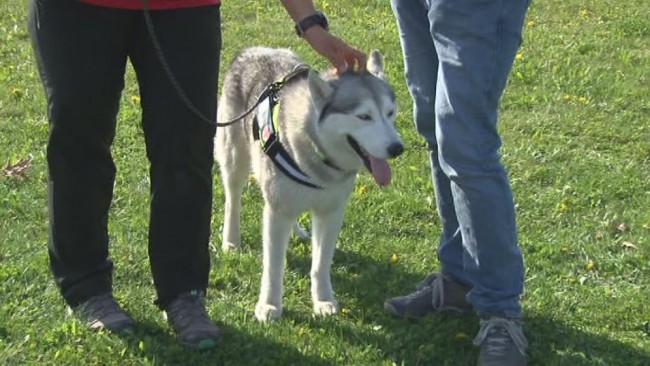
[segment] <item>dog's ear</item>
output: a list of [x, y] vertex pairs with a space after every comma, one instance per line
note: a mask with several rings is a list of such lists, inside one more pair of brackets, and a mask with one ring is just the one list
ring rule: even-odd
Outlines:
[[328, 82], [322, 79], [318, 73], [313, 70], [309, 70], [308, 75], [308, 81], [309, 87], [313, 101], [318, 105], [323, 103], [330, 98], [333, 93], [334, 89]]
[[383, 58], [381, 54], [378, 50], [372, 50], [369, 55], [366, 65], [366, 69], [372, 74], [378, 77], [383, 80], [387, 80], [384, 71]]

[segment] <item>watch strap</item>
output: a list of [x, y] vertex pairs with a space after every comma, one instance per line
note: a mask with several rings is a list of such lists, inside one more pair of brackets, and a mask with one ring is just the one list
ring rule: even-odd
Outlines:
[[319, 26], [328, 31], [328, 23], [327, 19], [323, 13], [319, 11], [317, 11], [311, 15], [306, 17], [298, 22], [295, 26], [296, 33], [299, 37], [303, 36], [306, 30], [314, 26]]

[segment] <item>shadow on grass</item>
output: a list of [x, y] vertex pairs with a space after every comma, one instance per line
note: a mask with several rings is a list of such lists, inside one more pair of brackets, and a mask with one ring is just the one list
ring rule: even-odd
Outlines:
[[[526, 323], [526, 333], [531, 345], [529, 353], [532, 365], [606, 365], [639, 366], [650, 365], [650, 353], [601, 335], [584, 332], [561, 321], [539, 316], [532, 316], [525, 319]], [[639, 328], [638, 338], [647, 337]]]
[[130, 352], [139, 357], [146, 358], [152, 365], [220, 365], [224, 366], [233, 365], [312, 365], [317, 366], [330, 364], [319, 358], [302, 354], [297, 350], [267, 338], [251, 335], [239, 329], [223, 323], [217, 323], [222, 332], [222, 338], [219, 343], [214, 349], [203, 351], [191, 350], [180, 345], [172, 335], [155, 323], [143, 323], [138, 323], [138, 333], [121, 337], [124, 342], [130, 346]]
[[[353, 306], [352, 315], [354, 327], [349, 326], [350, 322], [336, 322], [336, 318], [319, 320], [309, 319], [294, 319], [301, 322], [311, 322], [311, 326], [329, 328], [345, 343], [362, 348], [374, 348], [384, 359], [398, 365], [475, 365], [479, 350], [471, 344], [478, 330], [478, 320], [477, 316], [463, 317], [452, 315], [429, 316], [416, 321], [394, 318], [383, 309], [383, 302], [387, 297], [402, 295], [413, 291], [416, 283], [424, 278], [425, 273], [410, 273], [401, 267], [388, 262], [380, 262], [355, 252], [337, 250], [333, 267], [333, 284], [335, 291], [343, 300], [342, 307]], [[529, 365], [551, 366], [602, 365], [650, 365], [650, 354], [632, 346], [602, 335], [588, 333], [557, 320], [535, 315], [525, 318], [525, 332], [529, 341]], [[289, 255], [289, 266], [309, 273], [310, 257]], [[649, 337], [639, 328], [638, 337]]]

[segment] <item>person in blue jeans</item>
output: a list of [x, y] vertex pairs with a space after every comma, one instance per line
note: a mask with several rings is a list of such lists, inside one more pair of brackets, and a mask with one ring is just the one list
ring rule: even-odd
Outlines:
[[438, 249], [440, 271], [430, 275], [409, 295], [387, 299], [385, 308], [397, 316], [420, 317], [432, 312], [453, 311], [464, 313], [475, 311], [480, 316], [480, 330], [473, 344], [480, 347], [478, 365], [525, 365], [527, 342], [522, 330], [520, 297], [523, 291], [524, 273], [523, 257], [518, 244], [513, 197], [508, 177], [499, 155], [501, 141], [497, 128], [498, 106], [518, 48], [522, 40], [522, 28], [530, 0], [391, 0], [399, 31], [404, 60], [406, 82], [414, 103], [414, 118], [417, 131], [427, 142], [438, 211], [443, 227]]

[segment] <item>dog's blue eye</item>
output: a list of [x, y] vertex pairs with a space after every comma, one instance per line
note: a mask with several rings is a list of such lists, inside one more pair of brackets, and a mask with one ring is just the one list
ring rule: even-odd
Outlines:
[[368, 121], [372, 120], [372, 117], [370, 115], [366, 114], [361, 114], [357, 115], [357, 117], [358, 118], [364, 121]]

